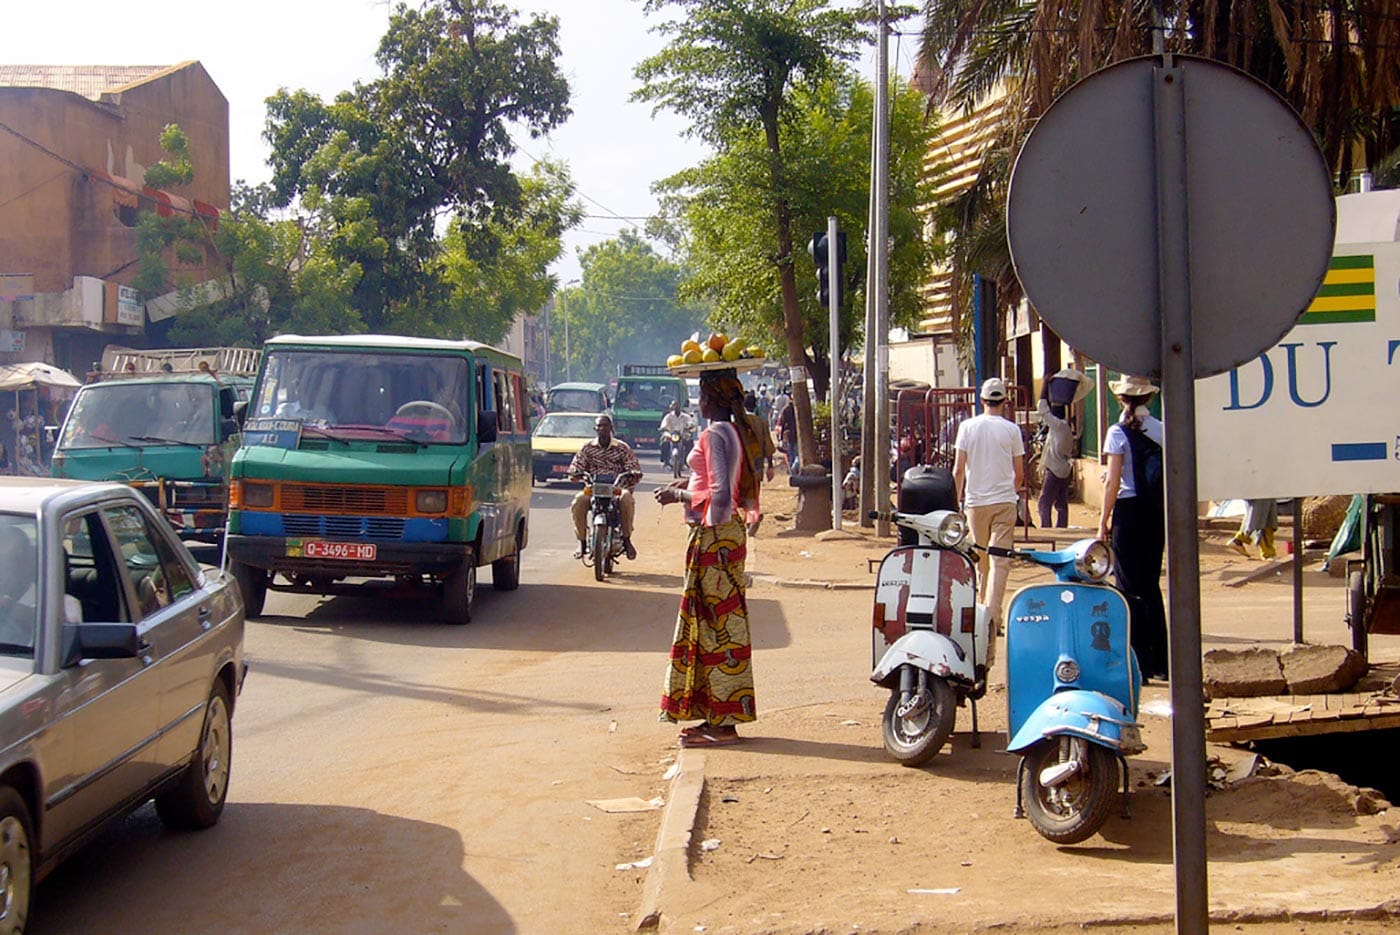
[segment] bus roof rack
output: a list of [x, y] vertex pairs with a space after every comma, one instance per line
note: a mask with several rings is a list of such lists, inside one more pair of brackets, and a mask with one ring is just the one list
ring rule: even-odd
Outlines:
[[261, 357], [261, 349], [234, 347], [219, 347], [168, 349], [133, 349], [113, 345], [104, 349], [101, 364], [102, 376], [109, 377], [124, 375], [158, 375], [162, 373], [209, 373], [215, 376], [237, 376], [252, 377], [256, 375]]

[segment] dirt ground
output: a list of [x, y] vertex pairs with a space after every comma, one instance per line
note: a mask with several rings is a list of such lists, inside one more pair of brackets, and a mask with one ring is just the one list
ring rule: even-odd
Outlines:
[[[720, 933], [1078, 931], [1172, 933], [1175, 886], [1170, 783], [1171, 720], [1168, 690], [1159, 683], [1145, 689], [1141, 707], [1148, 752], [1130, 760], [1131, 820], [1114, 817], [1101, 833], [1078, 847], [1055, 847], [1013, 816], [1017, 758], [1004, 753], [1005, 685], [993, 673], [992, 688], [979, 706], [982, 745], [972, 748], [970, 710], [962, 708], [953, 742], [927, 767], [911, 771], [888, 761], [878, 743], [880, 705], [854, 685], [851, 698], [764, 712], [742, 745], [703, 752], [705, 785], [690, 847], [691, 883], [670, 894], [662, 931]], [[1213, 930], [1274, 935], [1287, 932], [1370, 935], [1400, 928], [1400, 827], [1391, 811], [1365, 815], [1358, 790], [1327, 773], [1266, 764], [1250, 776], [1248, 751], [1209, 745], [1220, 779], [1205, 803]], [[750, 567], [759, 588], [820, 577], [852, 583], [870, 579], [865, 560], [888, 545], [868, 536], [852, 541], [823, 541], [785, 531], [792, 501], [789, 489], [770, 483], [764, 501], [771, 525], [754, 542]], [[1201, 538], [1201, 573], [1203, 582], [1249, 575], [1261, 567], [1227, 551], [1225, 527]], [[1070, 522], [1092, 527], [1098, 515], [1077, 507]]]

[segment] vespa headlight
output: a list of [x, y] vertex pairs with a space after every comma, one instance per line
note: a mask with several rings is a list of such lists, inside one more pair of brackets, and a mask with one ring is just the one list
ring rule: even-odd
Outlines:
[[955, 548], [965, 539], [968, 533], [967, 521], [964, 515], [958, 512], [948, 511], [942, 516], [938, 523], [935, 541], [945, 548]]
[[447, 512], [447, 493], [443, 490], [420, 490], [416, 492], [415, 501], [417, 512], [423, 514], [437, 514]]
[[1111, 549], [1101, 540], [1084, 540], [1076, 545], [1075, 567], [1077, 574], [1086, 580], [1096, 582], [1104, 580], [1112, 570], [1113, 560]]

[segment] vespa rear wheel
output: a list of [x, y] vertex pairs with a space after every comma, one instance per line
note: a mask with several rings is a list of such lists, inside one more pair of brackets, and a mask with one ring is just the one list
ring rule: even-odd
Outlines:
[[596, 524], [592, 527], [590, 549], [592, 555], [595, 580], [602, 582], [607, 574], [611, 570], [610, 545], [606, 526]]
[[953, 731], [956, 717], [956, 698], [954, 690], [945, 679], [928, 676], [928, 703], [905, 717], [898, 713], [902, 694], [898, 688], [891, 691], [882, 718], [882, 731], [885, 748], [894, 760], [907, 767], [918, 767], [930, 761], [948, 741]]
[[[1039, 834], [1056, 844], [1067, 845], [1082, 842], [1097, 833], [1110, 816], [1118, 786], [1119, 764], [1116, 756], [1103, 746], [1069, 735], [1060, 735], [1041, 742], [1027, 752], [1021, 776], [1021, 793], [1028, 818]], [[1072, 761], [1075, 757], [1078, 748], [1080, 765], [1076, 773], [1055, 786], [1045, 786], [1041, 780], [1043, 771]]]

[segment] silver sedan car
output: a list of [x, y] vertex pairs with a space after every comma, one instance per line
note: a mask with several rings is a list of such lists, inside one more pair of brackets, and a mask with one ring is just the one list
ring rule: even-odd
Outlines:
[[174, 828], [205, 828], [217, 823], [224, 804], [230, 770], [232, 712], [243, 678], [244, 612], [235, 586], [217, 571], [202, 569], [149, 503], [128, 486], [0, 476], [0, 935], [26, 930], [34, 884], [105, 822], [154, 798], [159, 818]]

